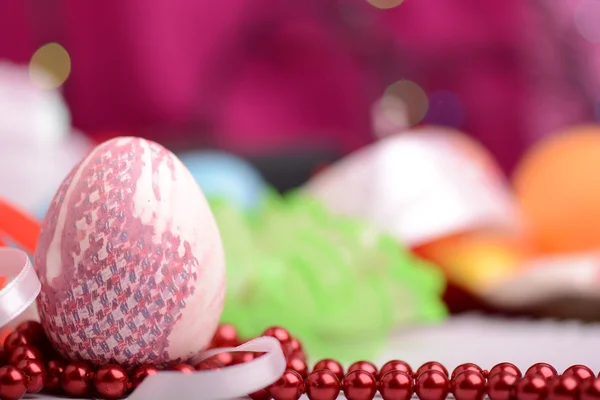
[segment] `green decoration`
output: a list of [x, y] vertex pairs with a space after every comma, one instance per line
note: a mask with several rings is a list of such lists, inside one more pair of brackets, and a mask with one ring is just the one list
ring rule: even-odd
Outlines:
[[436, 322], [444, 318], [447, 312], [441, 297], [445, 284], [442, 273], [436, 268], [412, 255], [391, 237], [380, 233], [363, 222], [336, 216], [307, 195], [297, 192], [284, 196], [269, 191], [260, 208], [249, 213], [221, 200], [210, 201], [222, 238], [226, 255], [228, 284], [226, 301], [222, 321], [236, 325], [242, 337], [255, 337], [270, 326], [277, 325], [284, 327], [301, 340], [309, 357], [313, 358], [330, 357], [345, 360], [373, 357], [385, 343], [385, 339], [393, 328], [405, 324]]

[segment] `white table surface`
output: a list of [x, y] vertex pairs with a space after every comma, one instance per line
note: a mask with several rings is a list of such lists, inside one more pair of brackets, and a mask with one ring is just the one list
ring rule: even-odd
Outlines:
[[[454, 317], [442, 324], [436, 326], [405, 329], [394, 333], [387, 348], [377, 361], [379, 366], [389, 359], [401, 359], [407, 361], [415, 368], [427, 361], [439, 361], [450, 370], [463, 362], [474, 362], [486, 370], [499, 362], [510, 361], [523, 370], [537, 362], [547, 362], [555, 366], [559, 372], [574, 364], [585, 364], [597, 373], [600, 369], [600, 324], [585, 324], [575, 321], [512, 319], [489, 318], [474, 314]], [[59, 399], [56, 397], [39, 395], [30, 397], [32, 399]], [[179, 400], [175, 396], [168, 400]], [[203, 400], [199, 397], [193, 400]]]

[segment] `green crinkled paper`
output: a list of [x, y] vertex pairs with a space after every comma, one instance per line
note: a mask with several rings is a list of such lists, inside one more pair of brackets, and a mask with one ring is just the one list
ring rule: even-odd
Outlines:
[[284, 327], [301, 340], [310, 358], [333, 357], [342, 360], [369, 358], [383, 345], [390, 330], [400, 324], [434, 322], [446, 317], [446, 309], [440, 297], [446, 283], [441, 272], [410, 254], [391, 237], [380, 233], [363, 222], [335, 216], [313, 199], [299, 191], [285, 196], [269, 192], [260, 208], [249, 214], [223, 201], [214, 200], [210, 201], [223, 241], [227, 263], [228, 290], [222, 320], [235, 325], [243, 338], [256, 336], [269, 326], [278, 325]]

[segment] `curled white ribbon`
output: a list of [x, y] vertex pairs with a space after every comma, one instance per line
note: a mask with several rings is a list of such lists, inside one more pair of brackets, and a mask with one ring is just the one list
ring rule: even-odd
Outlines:
[[[214, 400], [234, 399], [250, 394], [268, 386], [278, 380], [285, 371], [286, 361], [279, 342], [273, 337], [260, 337], [234, 348], [223, 348], [210, 350], [202, 354], [198, 360], [200, 361], [223, 352], [259, 352], [264, 354], [248, 362], [215, 370], [198, 371], [190, 374], [172, 371], [162, 371], [155, 375], [147, 377], [128, 398], [134, 400], [143, 400], [175, 398], [179, 400], [195, 400], [199, 399]], [[13, 278], [0, 292], [0, 327], [6, 325], [26, 310], [35, 300], [41, 289], [41, 284], [26, 253], [18, 249], [10, 248], [0, 248], [0, 270], [2, 274]]]

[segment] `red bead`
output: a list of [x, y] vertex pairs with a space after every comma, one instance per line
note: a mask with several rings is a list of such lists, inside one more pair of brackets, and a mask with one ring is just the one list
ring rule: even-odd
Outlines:
[[379, 382], [379, 390], [381, 395], [384, 400], [411, 400], [414, 390], [414, 386], [412, 376], [405, 372], [397, 370], [391, 370], [382, 376]]
[[233, 364], [233, 357], [232, 353], [226, 352], [222, 353], [220, 353], [208, 358], [209, 359], [203, 360], [206, 361], [216, 361], [224, 366], [229, 366]]
[[16, 331], [21, 333], [27, 338], [29, 342], [37, 346], [43, 345], [47, 341], [47, 337], [45, 332], [42, 326], [39, 322], [31, 320], [22, 323], [17, 326]]
[[336, 400], [339, 394], [341, 385], [339, 380], [336, 375], [331, 370], [320, 369], [312, 372], [306, 380], [305, 384], [306, 386], [305, 390], [309, 400]]
[[8, 357], [8, 364], [15, 366], [22, 360], [27, 360], [25, 359], [34, 360], [43, 360], [42, 355], [40, 351], [36, 348], [32, 346], [28, 345], [24, 345], [18, 347], [11, 351]]
[[94, 385], [99, 395], [105, 399], [118, 399], [124, 397], [128, 390], [130, 385], [129, 378], [126, 371], [121, 367], [117, 365], [111, 365], [110, 364], [99, 368], [94, 377]]
[[453, 371], [451, 375], [451, 379], [453, 379], [460, 374], [466, 371], [474, 371], [479, 373], [483, 375], [483, 371], [480, 367], [475, 364], [471, 363], [465, 363], [456, 367]]
[[137, 388], [143, 381], [143, 380], [149, 376], [157, 374], [159, 372], [158, 368], [152, 365], [143, 365], [138, 367], [131, 376], [131, 382], [133, 389]]
[[289, 345], [289, 349], [291, 353], [297, 352], [301, 352], [303, 351], [303, 347], [301, 343], [297, 338], [293, 337], [291, 338]]
[[489, 371], [488, 375], [488, 379], [499, 373], [508, 373], [515, 376], [520, 379], [522, 376], [522, 374], [520, 370], [514, 364], [506, 362], [504, 362], [496, 365]]
[[274, 400], [298, 400], [304, 392], [304, 381], [300, 375], [295, 371], [288, 369], [284, 373], [281, 378], [269, 387], [269, 393]]
[[307, 362], [307, 358], [305, 353], [301, 350], [300, 351], [296, 351], [292, 352], [291, 353], [287, 358], [297, 358], [302, 360], [305, 362]]
[[415, 374], [415, 377], [418, 377], [423, 373], [430, 370], [435, 370], [440, 372], [446, 376], [447, 378], [448, 376], [448, 371], [441, 363], [433, 361], [432, 362], [428, 362], [419, 367]]
[[403, 361], [399, 360], [391, 360], [382, 366], [378, 374], [379, 378], [383, 377], [386, 373], [394, 370], [404, 372], [412, 376], [412, 369], [409, 364]]
[[483, 376], [480, 372], [473, 370], [466, 370], [456, 376], [453, 381], [453, 393], [456, 400], [482, 400], [485, 394], [486, 384], [485, 378]]
[[20, 332], [14, 331], [7, 336], [4, 343], [3, 347], [7, 354], [9, 354], [17, 347], [30, 344], [29, 340], [24, 334]]
[[272, 398], [270, 392], [266, 389], [262, 389], [258, 391], [250, 394], [247, 396], [249, 397], [253, 400], [271, 400]]
[[541, 400], [546, 397], [548, 389], [548, 379], [541, 375], [542, 374], [537, 375], [530, 373], [526, 373], [524, 377], [518, 381], [513, 392], [518, 400]]
[[216, 332], [213, 337], [211, 346], [219, 348], [222, 347], [237, 347], [240, 343], [237, 332], [234, 326], [227, 324], [223, 324], [218, 327]]
[[581, 383], [579, 394], [579, 400], [600, 400], [600, 377], [595, 379], [588, 379]]
[[72, 362], [65, 367], [61, 375], [61, 387], [67, 395], [77, 397], [82, 397], [89, 393], [92, 386], [92, 369], [88, 364], [81, 362]]
[[378, 375], [378, 370], [376, 366], [372, 363], [367, 361], [360, 361], [353, 363], [348, 369], [348, 373], [354, 371], [358, 370], [362, 370], [370, 373], [371, 375], [376, 376]]
[[488, 379], [487, 386], [487, 391], [488, 395], [491, 400], [511, 400], [514, 388], [518, 379], [521, 379], [516, 375], [507, 371], [502, 371], [495, 374]]
[[188, 364], [184, 363], [179, 363], [169, 366], [169, 370], [182, 372], [185, 373], [192, 373], [196, 371], [195, 368]]
[[201, 361], [200, 363], [196, 365], [195, 369], [199, 371], [202, 370], [217, 370], [225, 367], [223, 364], [216, 360], [212, 360], [208, 359], [208, 360]]
[[313, 371], [319, 370], [323, 369], [328, 370], [334, 373], [340, 382], [342, 381], [344, 374], [344, 370], [342, 366], [338, 361], [331, 359], [323, 359], [316, 363], [313, 368]]
[[421, 373], [416, 380], [415, 391], [420, 400], [445, 400], [450, 390], [450, 383], [446, 374], [438, 370], [430, 369]]
[[308, 367], [305, 361], [299, 358], [290, 358], [287, 362], [287, 369], [290, 369], [295, 371], [299, 373], [302, 378], [304, 379], [308, 376], [309, 370], [308, 372]]
[[29, 360], [25, 359], [20, 361], [15, 367], [19, 369], [25, 373], [28, 378], [27, 391], [29, 393], [39, 393], [44, 387], [44, 383], [46, 379], [46, 369], [42, 361], [38, 360]]
[[259, 354], [258, 353], [250, 352], [233, 352], [232, 355], [232, 361], [230, 365], [235, 365], [240, 364], [251, 361], [255, 358], [255, 354]]
[[13, 366], [8, 365], [6, 366], [0, 367], [0, 399], [5, 400], [16, 400], [20, 399], [25, 395], [27, 387], [27, 378], [24, 372]]
[[66, 365], [62, 361], [58, 360], [50, 360], [46, 366], [46, 378], [44, 384], [44, 390], [51, 392], [56, 392], [60, 391], [61, 387], [60, 382], [60, 378], [64, 369]]
[[376, 394], [377, 388], [377, 382], [375, 377], [370, 373], [366, 371], [358, 369], [350, 372], [344, 377], [342, 386], [344, 394], [347, 400], [372, 400]]
[[594, 373], [591, 369], [586, 366], [582, 365], [573, 365], [565, 370], [562, 375], [565, 376], [572, 376], [580, 380], [586, 380], [584, 379], [595, 378]]
[[574, 376], [563, 376], [558, 377], [550, 382], [547, 400], [576, 400], [578, 395], [579, 383], [579, 379]]
[[270, 336], [276, 338], [280, 343], [285, 356], [291, 355], [291, 346], [292, 338], [289, 332], [283, 328], [274, 326], [276, 327], [271, 327], [265, 330], [262, 334], [262, 336]]
[[540, 375], [547, 379], [552, 379], [557, 376], [557, 372], [555, 368], [549, 364], [545, 363], [536, 363], [529, 368], [524, 375]]

